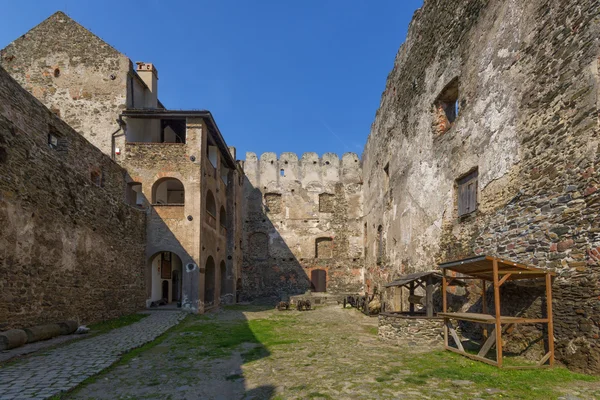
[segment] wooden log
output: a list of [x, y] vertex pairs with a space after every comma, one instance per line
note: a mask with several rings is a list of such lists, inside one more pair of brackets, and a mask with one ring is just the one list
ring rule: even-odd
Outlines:
[[14, 348], [19, 347], [23, 345], [27, 342], [27, 335], [24, 330], [16, 329], [13, 329], [1, 332], [0, 333], [0, 351]]
[[42, 325], [25, 328], [24, 330], [27, 336], [27, 343], [30, 343], [38, 341], [45, 340], [61, 335], [61, 330], [58, 324], [48, 324], [46, 325]]
[[423, 296], [415, 295], [409, 295], [408, 299], [409, 303], [414, 304], [419, 304], [423, 305]]

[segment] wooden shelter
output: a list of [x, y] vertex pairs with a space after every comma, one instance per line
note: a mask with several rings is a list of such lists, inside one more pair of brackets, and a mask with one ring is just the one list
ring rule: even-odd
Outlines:
[[426, 310], [426, 317], [433, 317], [434, 313], [433, 298], [434, 286], [442, 281], [442, 275], [436, 271], [425, 271], [404, 275], [392, 282], [384, 285], [385, 288], [394, 287], [407, 288], [409, 291], [409, 296], [408, 298], [410, 306], [410, 313], [412, 316], [415, 312], [415, 304], [422, 304], [422, 296], [415, 295], [415, 289], [422, 287], [426, 292], [424, 305]]
[[[442, 282], [443, 312], [437, 315], [444, 317], [444, 340], [446, 349], [476, 360], [503, 368], [502, 331], [503, 325], [524, 324], [547, 324], [548, 351], [536, 365], [528, 366], [513, 366], [504, 368], [527, 368], [550, 367], [554, 365], [554, 347], [552, 305], [552, 277], [555, 273], [490, 256], [480, 256], [462, 260], [444, 263], [439, 265], [442, 270]], [[508, 316], [502, 316], [500, 310], [500, 288], [507, 280], [536, 279], [545, 278], [547, 318], [527, 318]], [[447, 313], [447, 286], [454, 280], [466, 280], [469, 279], [480, 279], [482, 283], [482, 313]], [[477, 355], [466, 353], [450, 319], [457, 320], [468, 321], [482, 324], [485, 341]], [[494, 315], [488, 314], [486, 300], [486, 284], [488, 280], [492, 282], [494, 294]], [[496, 345], [496, 361], [485, 357], [494, 344]], [[449, 333], [458, 347], [457, 348], [449, 346], [448, 341]], [[493, 330], [488, 337], [487, 325], [493, 325]], [[457, 273], [452, 276], [448, 276], [448, 270]]]

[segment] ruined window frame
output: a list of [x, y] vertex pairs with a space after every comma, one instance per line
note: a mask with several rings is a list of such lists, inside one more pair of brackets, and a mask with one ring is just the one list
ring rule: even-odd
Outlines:
[[433, 103], [433, 119], [432, 123], [435, 136], [441, 136], [449, 131], [455, 124], [460, 114], [460, 81], [459, 77], [455, 77], [446, 84]]
[[[326, 193], [321, 193], [318, 195], [319, 199], [319, 205], [318, 203], [319, 212], [328, 213], [333, 213], [333, 207], [335, 200], [335, 196], [334, 194], [325, 192]], [[331, 209], [327, 207], [324, 206], [331, 205]]]
[[377, 251], [376, 256], [377, 254], [376, 263], [377, 265], [381, 265], [384, 263], [385, 253], [385, 242], [383, 230], [383, 226], [379, 225], [377, 229], [377, 241], [376, 243], [377, 247]]
[[[322, 237], [319, 237], [315, 239], [315, 259], [320, 259], [325, 260], [333, 258], [334, 248], [333, 238], [331, 237], [326, 236]], [[330, 249], [330, 254], [327, 255], [329, 256], [320, 256], [319, 253], [319, 243], [323, 243], [324, 242], [329, 243]]]

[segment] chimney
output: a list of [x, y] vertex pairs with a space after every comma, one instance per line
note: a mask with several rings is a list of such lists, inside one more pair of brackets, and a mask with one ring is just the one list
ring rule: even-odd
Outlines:
[[149, 88], [149, 92], [146, 93], [145, 100], [145, 108], [158, 108], [158, 85], [157, 87], [158, 75], [157, 70], [152, 63], [136, 62], [137, 66], [137, 73], [147, 86]]

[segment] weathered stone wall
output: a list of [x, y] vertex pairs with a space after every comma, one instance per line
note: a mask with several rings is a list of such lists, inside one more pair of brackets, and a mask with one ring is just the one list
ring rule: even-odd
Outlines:
[[427, 318], [409, 317], [404, 315], [391, 313], [380, 313], [378, 316], [378, 334], [381, 339], [392, 342], [399, 345], [421, 346], [425, 349], [430, 349], [434, 346], [443, 346], [444, 342], [443, 331], [443, 318]]
[[[388, 80], [363, 156], [367, 234], [366, 283], [370, 290], [402, 273], [430, 269], [440, 262], [477, 254], [491, 254], [556, 271], [558, 276], [553, 286], [556, 348], [558, 359], [574, 369], [599, 372], [600, 296], [598, 201], [598, 66], [599, 2], [592, 0], [573, 2], [542, 0], [519, 2], [508, 0], [468, 0], [453, 2], [430, 0], [416, 13]], [[478, 171], [478, 210], [465, 217], [458, 218], [456, 180], [476, 167]], [[534, 291], [505, 283], [504, 313], [540, 313], [541, 301]], [[459, 117], [442, 131], [435, 105], [445, 87], [458, 77]], [[384, 268], [376, 265], [377, 227], [382, 225], [385, 248]], [[480, 307], [470, 301], [464, 307], [476, 312]]]
[[356, 154], [348, 153], [341, 158], [332, 153], [327, 153], [320, 159], [316, 153], [306, 153], [299, 159], [295, 153], [283, 153], [279, 158], [273, 153], [263, 153], [259, 160], [254, 153], [247, 153], [243, 168], [246, 175], [244, 190], [243, 296], [247, 299], [266, 296], [279, 297], [306, 292], [310, 287], [311, 271], [317, 269], [326, 270], [327, 292], [355, 292], [362, 289], [363, 248], [362, 205], [362, 174], [360, 160]]
[[0, 65], [25, 88], [62, 119], [106, 154], [111, 154], [111, 134], [120, 128], [116, 121], [119, 111], [127, 106], [127, 87], [132, 84], [134, 73], [129, 59], [63, 13], [57, 12], [0, 51]]
[[[136, 311], [145, 306], [144, 272], [145, 214], [125, 204], [126, 171], [120, 167], [46, 108], [0, 68], [0, 226], [0, 329], [12, 328], [70, 319], [86, 323], [105, 319]], [[49, 132], [58, 137], [58, 148], [49, 148], [48, 139]], [[97, 186], [91, 179], [92, 172], [102, 175]]]

